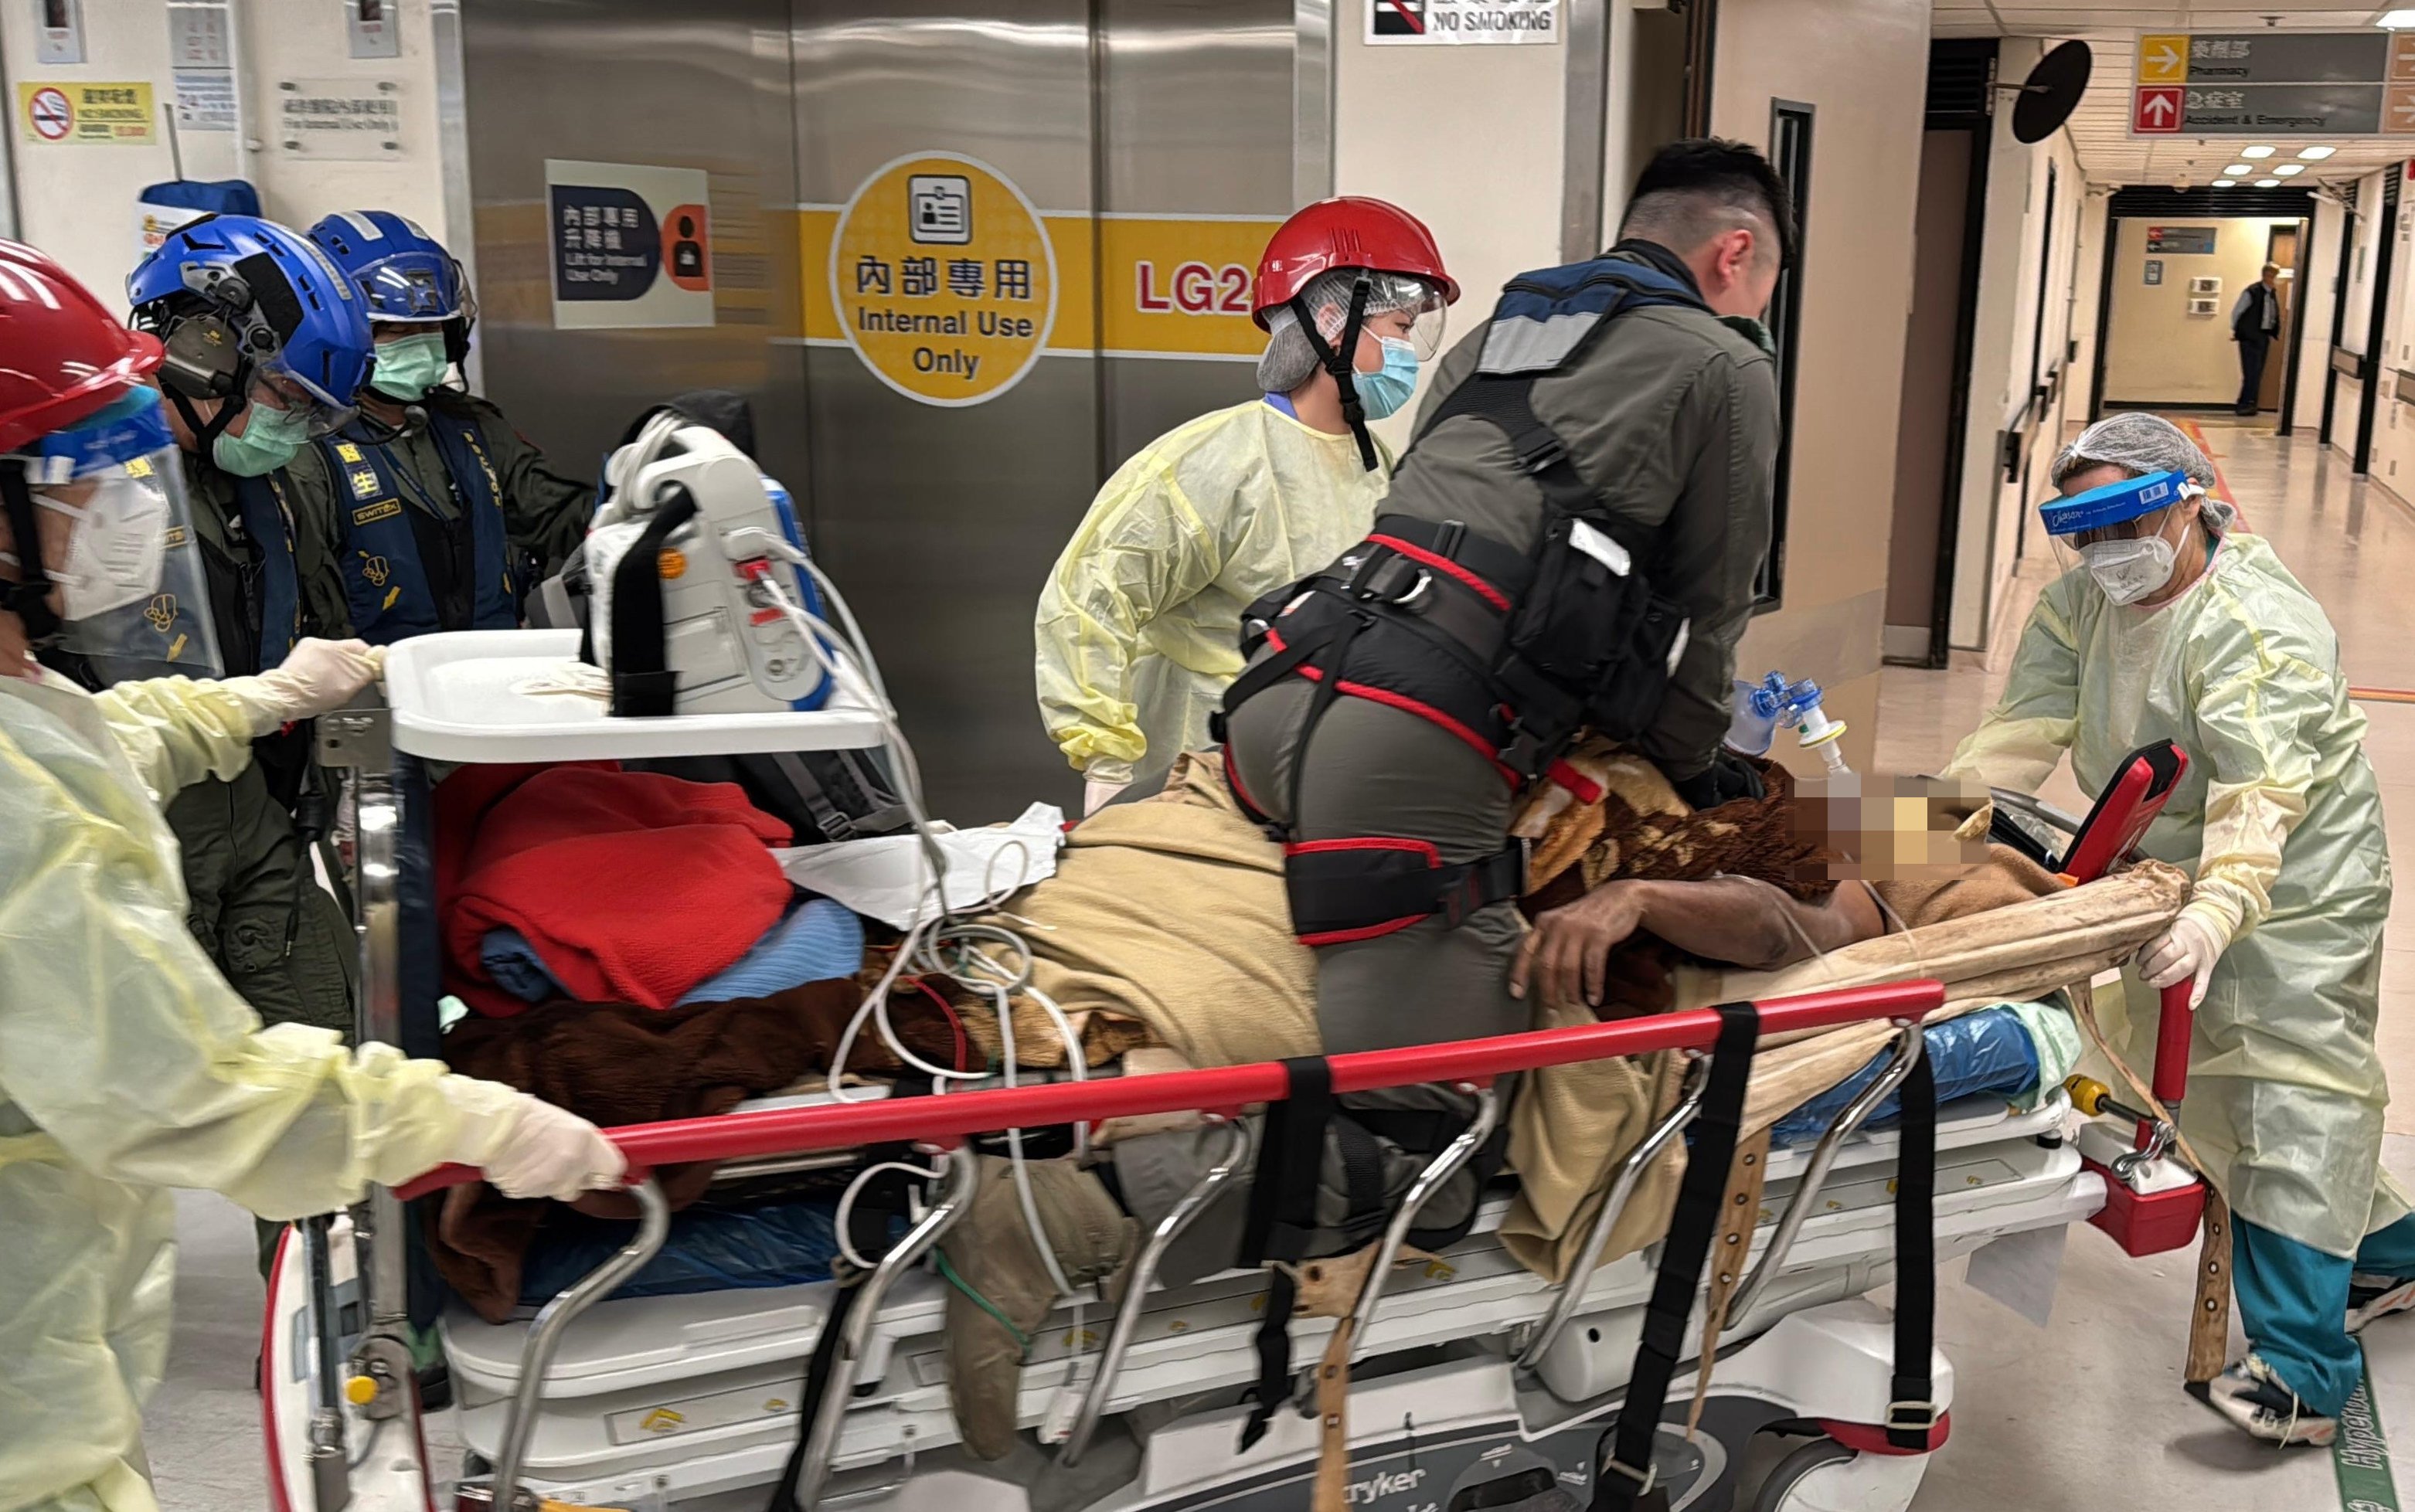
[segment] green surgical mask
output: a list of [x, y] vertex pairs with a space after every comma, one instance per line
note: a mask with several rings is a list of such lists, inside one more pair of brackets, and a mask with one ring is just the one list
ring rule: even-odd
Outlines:
[[404, 401], [417, 400], [443, 381], [450, 365], [442, 333], [422, 333], [377, 344], [370, 386], [381, 394]]
[[1718, 317], [1721, 323], [1742, 335], [1766, 354], [1775, 357], [1778, 350], [1773, 337], [1763, 322], [1756, 318], [1729, 315]]
[[262, 477], [288, 464], [298, 452], [308, 434], [304, 417], [291, 412], [253, 403], [242, 433], [222, 432], [213, 441], [212, 457], [220, 470], [239, 477]]

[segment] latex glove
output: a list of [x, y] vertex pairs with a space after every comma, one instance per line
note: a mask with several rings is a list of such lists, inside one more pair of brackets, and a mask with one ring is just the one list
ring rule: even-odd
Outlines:
[[1084, 813], [1086, 817], [1096, 813], [1127, 788], [1131, 780], [1116, 781], [1102, 781], [1086, 778], [1084, 786]]
[[2160, 990], [2192, 978], [2190, 1006], [2193, 1010], [2200, 1005], [2206, 995], [2211, 973], [2228, 944], [2217, 925], [2184, 908], [2164, 934], [2152, 940], [2140, 952], [2137, 960], [2138, 969], [2150, 986]]
[[482, 1162], [487, 1180], [508, 1197], [573, 1200], [586, 1191], [617, 1189], [626, 1167], [624, 1156], [592, 1123], [548, 1102], [521, 1093], [518, 1111], [501, 1145]]
[[386, 648], [372, 647], [358, 639], [335, 641], [306, 637], [295, 645], [279, 666], [261, 674], [258, 679], [280, 723], [308, 719], [340, 709], [382, 675]]

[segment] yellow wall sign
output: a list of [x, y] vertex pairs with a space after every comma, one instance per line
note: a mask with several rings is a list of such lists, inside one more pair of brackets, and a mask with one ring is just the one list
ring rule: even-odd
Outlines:
[[18, 112], [22, 138], [34, 143], [152, 145], [158, 139], [152, 85], [147, 82], [58, 82], [17, 83]]
[[1015, 185], [975, 158], [931, 151], [895, 159], [863, 181], [839, 215], [828, 262], [831, 296], [844, 337], [869, 369], [891, 388], [922, 403], [952, 407], [982, 403], [1012, 388], [1038, 359], [1054, 328], [1059, 291], [1054, 247], [1039, 213]]

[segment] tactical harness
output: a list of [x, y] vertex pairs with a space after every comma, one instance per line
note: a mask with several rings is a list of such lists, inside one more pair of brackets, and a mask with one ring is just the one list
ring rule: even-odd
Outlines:
[[[1377, 937], [1443, 913], [1453, 925], [1483, 907], [1517, 897], [1523, 881], [1522, 848], [1514, 846], [1475, 861], [1446, 863], [1429, 842], [1395, 837], [1297, 840], [1298, 785], [1315, 726], [1337, 696], [1355, 696], [1403, 711], [1438, 726], [1483, 756], [1513, 791], [1550, 772], [1581, 728], [1625, 740], [1649, 727], [1688, 633], [1685, 610], [1652, 591], [1662, 534], [1616, 516], [1580, 473], [1561, 439], [1533, 411], [1532, 389], [1538, 379], [1570, 370], [1619, 314], [1654, 306], [1706, 307], [1686, 281], [1639, 262], [1615, 257], [1525, 275], [1507, 284], [1487, 333], [1478, 367], [1435, 408], [1419, 433], [1463, 415], [1495, 426], [1544, 497], [1542, 527], [1531, 550], [1521, 550], [1455, 522], [1380, 516], [1372, 534], [1326, 570], [1259, 599], [1243, 616], [1244, 651], [1254, 662], [1231, 686], [1210, 724], [1242, 808], [1285, 846], [1289, 902], [1301, 941], [1313, 947]], [[1241, 786], [1227, 742], [1228, 717], [1252, 697], [1296, 676], [1316, 684], [1306, 717], [1294, 738], [1289, 810], [1278, 822]]]

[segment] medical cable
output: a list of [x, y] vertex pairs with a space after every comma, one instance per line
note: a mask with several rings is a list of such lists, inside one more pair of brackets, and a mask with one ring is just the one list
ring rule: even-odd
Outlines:
[[[1032, 958], [1028, 943], [1009, 930], [964, 917], [1001, 903], [993, 875], [984, 875], [982, 895], [972, 909], [952, 909], [945, 892], [946, 859], [925, 810], [919, 766], [899, 725], [869, 648], [844, 595], [800, 548], [769, 532], [749, 527], [728, 536], [754, 535], [767, 552], [812, 574], [835, 611], [843, 632], [798, 604], [772, 575], [758, 579], [775, 608], [795, 626], [827, 674], [843, 687], [851, 673], [881, 729], [885, 747], [898, 765], [900, 797], [919, 838], [915, 914], [891, 963], [844, 1030], [832, 1055], [827, 1088], [834, 1100], [848, 1100], [841, 1087], [847, 1061], [866, 1019], [872, 1020], [892, 1053], [941, 1085], [986, 1074], [937, 1067], [903, 1045], [888, 1015], [890, 994], [908, 963], [967, 982], [992, 996], [1001, 1044], [1005, 1085], [1012, 1089], [1019, 1083], [1019, 1057], [1012, 1009], [1012, 993], [1029, 988]], [[1006, 1130], [1010, 1172], [1028, 1229], [1058, 1297], [1073, 1295], [1039, 1213], [1019, 1128]], [[1070, 1073], [1075, 1081], [1087, 1080], [1087, 1056], [1062, 1009], [1042, 995], [1032, 994], [1065, 1041]], [[971, 943], [978, 938], [1004, 946], [1020, 962], [1012, 971]], [[1077, 1153], [1088, 1153], [1087, 1127], [1076, 1124]], [[938, 917], [927, 921], [923, 913], [936, 892]], [[976, 964], [986, 976], [977, 977], [964, 966]]]

